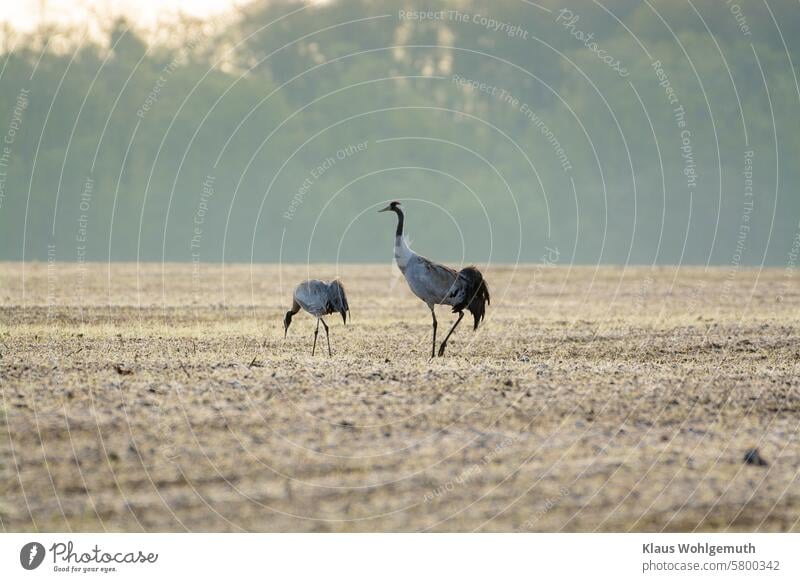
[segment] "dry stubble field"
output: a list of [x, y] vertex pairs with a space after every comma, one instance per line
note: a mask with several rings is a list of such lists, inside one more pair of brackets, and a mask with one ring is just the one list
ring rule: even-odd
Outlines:
[[[466, 323], [452, 338], [447, 357], [428, 361], [430, 316], [390, 266], [246, 266], [134, 265], [49, 266], [26, 264], [11, 264], [0, 264], [0, 521], [4, 530], [289, 531], [456, 530], [460, 531], [799, 530], [800, 513], [800, 380], [800, 282], [796, 274], [774, 271], [630, 268], [496, 267], [486, 270], [494, 299], [484, 326], [474, 334]], [[313, 318], [298, 314], [284, 342], [281, 318], [290, 303], [290, 288], [309, 273], [324, 278], [338, 273], [347, 284], [353, 319], [344, 329], [339, 316], [330, 318], [334, 356], [310, 356]], [[757, 446], [769, 466], [743, 464], [744, 451]], [[441, 307], [440, 330], [453, 318]]]

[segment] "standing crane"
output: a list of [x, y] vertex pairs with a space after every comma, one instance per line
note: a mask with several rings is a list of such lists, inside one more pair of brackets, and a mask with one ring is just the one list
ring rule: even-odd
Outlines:
[[431, 311], [433, 331], [431, 359], [436, 356], [436, 336], [438, 324], [435, 312], [435, 305], [452, 305], [452, 312], [460, 314], [447, 334], [438, 351], [440, 357], [444, 355], [446, 345], [451, 335], [464, 317], [464, 308], [468, 309], [474, 317], [474, 331], [484, 317], [486, 306], [491, 302], [488, 287], [480, 271], [474, 267], [467, 267], [459, 271], [432, 261], [413, 252], [409, 247], [403, 235], [404, 215], [399, 202], [394, 201], [378, 212], [390, 211], [397, 214], [398, 220], [395, 237], [394, 257], [412, 292], [425, 303]]
[[329, 356], [332, 356], [331, 351], [328, 326], [322, 317], [336, 312], [341, 313], [345, 326], [349, 307], [344, 288], [340, 280], [336, 279], [328, 283], [318, 280], [310, 280], [300, 283], [294, 291], [292, 308], [285, 315], [284, 320], [285, 338], [293, 317], [301, 308], [311, 315], [317, 318], [317, 324], [314, 334], [314, 341], [312, 349], [312, 356], [314, 356], [320, 322], [321, 322], [325, 330]]

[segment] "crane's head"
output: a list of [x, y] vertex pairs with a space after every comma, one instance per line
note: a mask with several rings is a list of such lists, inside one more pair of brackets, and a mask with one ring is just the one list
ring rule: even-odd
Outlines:
[[288, 331], [288, 329], [291, 323], [293, 315], [293, 312], [290, 310], [286, 312], [283, 322], [284, 324], [285, 335], [284, 337], [286, 338]]
[[401, 204], [397, 201], [392, 201], [388, 206], [378, 211], [380, 212], [384, 212], [389, 211], [398, 212]]

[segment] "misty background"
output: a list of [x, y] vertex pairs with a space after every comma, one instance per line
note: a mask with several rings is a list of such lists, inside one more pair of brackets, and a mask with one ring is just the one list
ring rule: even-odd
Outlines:
[[208, 20], [186, 18], [152, 31], [116, 17], [81, 26], [43, 25], [29, 32], [3, 28], [0, 61], [0, 260], [80, 261], [390, 261], [395, 217], [375, 212], [392, 198], [404, 201], [407, 231], [416, 251], [441, 260], [458, 261], [758, 265], [795, 266], [800, 229], [800, 123], [799, 119], [800, 5], [794, 0], [736, 3], [724, 0], [478, 1], [338, 0], [315, 5], [281, 1], [255, 1]]

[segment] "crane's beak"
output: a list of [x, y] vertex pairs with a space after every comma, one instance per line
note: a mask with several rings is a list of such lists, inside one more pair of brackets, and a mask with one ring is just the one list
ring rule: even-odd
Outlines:
[[378, 211], [379, 213], [382, 212], [390, 211], [392, 210], [391, 205], [388, 205], [388, 206]]

